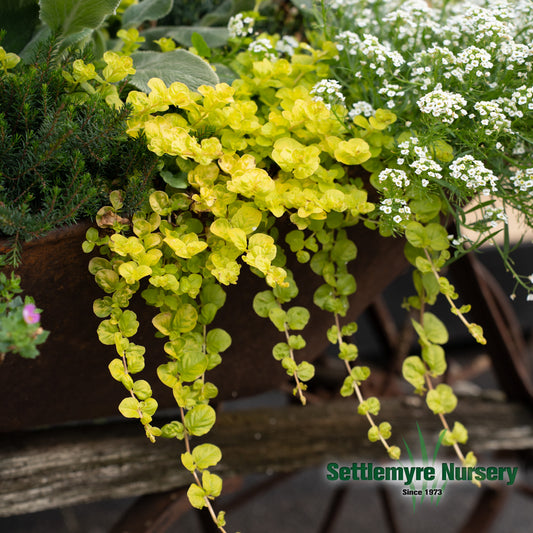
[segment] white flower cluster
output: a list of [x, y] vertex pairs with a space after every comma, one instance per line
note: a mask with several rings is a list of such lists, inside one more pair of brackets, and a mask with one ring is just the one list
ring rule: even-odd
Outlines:
[[523, 192], [533, 189], [533, 167], [525, 170], [520, 169], [511, 177], [511, 181], [515, 188]]
[[491, 191], [496, 193], [498, 180], [495, 174], [489, 169], [487, 169], [481, 161], [475, 159], [470, 155], [465, 155], [452, 162], [449, 167], [451, 177], [464, 183], [468, 189], [475, 193], [480, 192], [484, 195], [489, 195]]
[[455, 238], [453, 234], [447, 236], [453, 246], [458, 247], [465, 243], [469, 243], [472, 242], [469, 238], [465, 236], [459, 235], [456, 237]]
[[489, 135], [500, 132], [511, 132], [511, 121], [506, 116], [501, 107], [497, 101], [479, 101], [474, 104], [474, 109], [478, 112], [481, 117], [480, 123], [485, 127], [485, 134]]
[[425, 176], [421, 181], [422, 186], [426, 188], [429, 183], [428, 177], [435, 179], [441, 179], [442, 177], [441, 170], [442, 172], [442, 167], [435, 161], [427, 155], [427, 148], [426, 150], [426, 154], [419, 159], [414, 161], [409, 166], [414, 169], [416, 175]]
[[396, 84], [392, 84], [385, 80], [383, 84], [383, 87], [378, 90], [378, 94], [384, 95], [389, 99], [386, 104], [389, 109], [394, 108], [396, 104], [394, 99], [400, 97], [404, 96], [405, 90], [401, 86]]
[[498, 226], [499, 222], [503, 222], [504, 224], [508, 224], [508, 218], [503, 209], [499, 207], [489, 206], [484, 209], [483, 214], [483, 220], [487, 223], [489, 227], [494, 228]]
[[342, 87], [340, 83], [333, 79], [323, 79], [316, 83], [311, 90], [309, 94], [315, 95], [313, 99], [316, 101], [323, 101], [329, 110], [332, 104], [344, 103], [345, 98], [342, 92]]
[[[525, 107], [529, 110], [533, 110], [533, 87], [529, 87], [525, 85], [523, 85], [513, 92], [511, 99], [511, 104], [513, 104], [517, 107]], [[524, 113], [519, 110], [521, 113], [516, 116], [522, 117]]]
[[[499, 60], [506, 63], [506, 69], [511, 71], [516, 69], [518, 65], [525, 67], [526, 71], [531, 70], [532, 67], [533, 47], [512, 41], [503, 42], [499, 49]], [[528, 74], [525, 72], [519, 72], [516, 74], [520, 77], [524, 77]]]
[[445, 123], [451, 124], [461, 115], [463, 116], [467, 114], [465, 107], [467, 103], [463, 96], [457, 93], [442, 90], [441, 86], [439, 83], [436, 88], [419, 99], [417, 103], [421, 111], [440, 119]]
[[299, 43], [297, 39], [292, 36], [283, 36], [276, 44], [275, 48], [278, 52], [282, 54], [286, 54], [292, 56], [297, 48], [299, 47]]
[[468, 74], [472, 73], [477, 77], [486, 77], [490, 76], [490, 70], [494, 66], [492, 62], [492, 56], [486, 50], [473, 46], [469, 46], [460, 52], [457, 56], [456, 62], [461, 68], [464, 73]]
[[227, 27], [229, 34], [230, 38], [244, 37], [253, 33], [254, 19], [251, 17], [244, 17], [243, 13], [239, 13], [236, 15], [231, 17], [228, 22]]
[[410, 168], [414, 169], [415, 175], [419, 177], [422, 187], [427, 187], [430, 182], [430, 178], [434, 180], [442, 179], [442, 167], [430, 156], [428, 148], [424, 146], [419, 146], [419, 141], [417, 137], [411, 137], [410, 139], [399, 144], [401, 157], [397, 158], [397, 164], [401, 165], [405, 164], [406, 160], [414, 159], [408, 163]]
[[400, 189], [404, 189], [411, 184], [410, 180], [405, 171], [398, 169], [388, 168], [381, 171], [378, 177], [379, 182], [383, 184], [385, 190], [391, 189], [393, 185]]
[[449, 48], [438, 46], [434, 44], [427, 49], [420, 52], [415, 53], [413, 59], [409, 64], [414, 79], [425, 87], [431, 83], [431, 78], [427, 76], [436, 70], [442, 70], [444, 78], [449, 79], [452, 75], [451, 71], [456, 62], [456, 58], [454, 54]]
[[410, 208], [405, 200], [396, 198], [385, 198], [380, 202], [379, 210], [389, 218], [396, 224], [400, 224], [405, 221], [409, 220], [411, 212]]
[[[500, 3], [499, 7], [493, 6], [487, 9], [478, 5], [473, 5], [463, 12], [459, 14], [460, 20], [460, 31], [473, 37], [474, 41], [494, 49], [498, 47], [498, 40], [508, 40], [512, 39], [513, 28], [512, 24], [501, 19], [512, 16], [509, 6], [504, 7]], [[464, 5], [457, 6], [464, 9]]]
[[362, 115], [366, 117], [374, 116], [375, 111], [371, 104], [365, 101], [359, 101], [352, 104], [352, 107], [349, 111], [349, 117], [353, 120], [357, 116]]
[[[360, 65], [367, 66], [375, 72], [380, 78], [386, 74], [385, 66], [392, 66], [398, 68], [404, 64], [405, 60], [401, 54], [396, 51], [392, 51], [388, 43], [382, 44], [377, 37], [366, 33], [364, 34], [362, 40], [356, 33], [349, 31], [345, 31], [338, 34], [336, 38], [336, 46], [338, 51], [345, 51], [350, 55], [360, 57]], [[356, 73], [356, 77], [361, 77], [361, 73]]]
[[248, 50], [267, 59], [274, 62], [277, 58], [272, 44], [267, 38], [259, 38], [254, 41], [249, 45]]
[[[431, 31], [439, 32], [438, 18], [436, 10], [430, 8], [425, 0], [407, 0], [398, 3], [398, 5], [387, 14], [383, 17], [382, 22], [394, 28], [395, 38], [402, 42], [399, 48], [403, 51], [412, 50], [415, 46], [419, 45], [425, 34]], [[425, 32], [419, 30], [425, 28]]]

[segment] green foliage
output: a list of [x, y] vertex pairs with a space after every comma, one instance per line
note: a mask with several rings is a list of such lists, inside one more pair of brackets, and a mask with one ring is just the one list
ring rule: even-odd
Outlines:
[[73, 222], [83, 217], [93, 217], [110, 191], [110, 184], [122, 186], [126, 191], [125, 210], [130, 211], [138, 207], [145, 197], [144, 192], [154, 171], [155, 159], [146, 149], [141, 139], [131, 139], [124, 136], [128, 111], [125, 107], [120, 110], [112, 110], [99, 95], [88, 96], [81, 104], [71, 97], [69, 85], [56, 63], [56, 48], [51, 43], [42, 48], [31, 64], [19, 64], [8, 72], [0, 73], [0, 135], [3, 140], [0, 150], [0, 233], [10, 238], [13, 246], [10, 256], [12, 264], [17, 264], [21, 246], [24, 241], [39, 236], [56, 227]]

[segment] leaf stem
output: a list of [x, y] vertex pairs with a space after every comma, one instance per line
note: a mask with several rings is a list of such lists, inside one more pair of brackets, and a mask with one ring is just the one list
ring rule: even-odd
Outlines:
[[[371, 415], [367, 412], [365, 416], [372, 427], [377, 429], [380, 440], [387, 451], [391, 448], [387, 442], [381, 434], [378, 427], [374, 421]], [[341, 331], [339, 316], [337, 313], [334, 313], [335, 323], [337, 330], [337, 338], [339, 345], [343, 342], [342, 338]], [[353, 386], [356, 396], [357, 401], [361, 404], [364, 402], [364, 397], [363, 397], [361, 389], [355, 380], [353, 382]], [[344, 360], [344, 363], [346, 367], [348, 374], [351, 374], [352, 369], [348, 361]]]

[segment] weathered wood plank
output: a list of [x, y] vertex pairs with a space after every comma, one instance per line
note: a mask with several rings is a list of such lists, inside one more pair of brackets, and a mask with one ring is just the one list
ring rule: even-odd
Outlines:
[[[0, 516], [7, 516], [102, 499], [132, 496], [163, 491], [186, 485], [190, 482], [190, 474], [180, 467], [179, 456], [183, 451], [181, 442], [160, 440], [155, 444], [150, 444], [144, 435], [141, 427], [126, 422], [3, 435], [0, 440]], [[331, 459], [386, 459], [382, 446], [367, 442], [367, 421], [356, 414], [353, 401], [340, 401], [303, 407], [270, 408], [250, 411], [221, 412], [209, 440], [223, 448], [223, 460], [218, 471], [223, 475], [244, 474], [255, 472], [281, 472], [320, 465]], [[461, 420], [470, 431], [470, 447], [479, 452], [491, 450], [516, 450], [533, 448], [533, 413], [522, 406], [478, 398], [462, 399], [450, 421]], [[393, 441], [401, 446], [402, 437], [416, 448], [418, 439], [415, 421], [419, 423], [427, 440], [435, 439], [440, 429], [438, 421], [417, 398], [399, 399], [384, 399], [381, 418], [393, 422]]]

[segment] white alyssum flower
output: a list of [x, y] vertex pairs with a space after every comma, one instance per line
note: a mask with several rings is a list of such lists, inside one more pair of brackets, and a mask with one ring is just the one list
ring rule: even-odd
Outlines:
[[323, 101], [329, 109], [332, 104], [344, 103], [345, 98], [342, 92], [342, 86], [337, 80], [331, 79], [323, 79], [316, 83], [311, 90], [309, 94], [315, 95], [313, 99], [316, 101]]
[[483, 214], [483, 219], [488, 225], [488, 226], [493, 228], [497, 227], [500, 222], [503, 222], [504, 224], [508, 224], [508, 218], [503, 209], [498, 207], [489, 206], [484, 209]]
[[449, 167], [451, 177], [465, 183], [466, 187], [474, 192], [481, 192], [481, 194], [486, 195], [497, 191], [498, 177], [489, 169], [487, 169], [481, 161], [475, 159], [470, 155], [465, 155], [452, 162]]
[[379, 182], [385, 184], [386, 186], [385, 188], [393, 184], [400, 189], [404, 189], [410, 185], [410, 180], [405, 171], [398, 169], [388, 168], [381, 171], [378, 177]]
[[[515, 106], [519, 109], [524, 108], [528, 110], [533, 110], [533, 87], [529, 87], [525, 85], [522, 85], [515, 90], [511, 96], [510, 104]], [[522, 114], [518, 116], [523, 116], [523, 112]]]
[[287, 35], [278, 40], [275, 47], [279, 53], [286, 54], [290, 56], [294, 55], [295, 51], [299, 46], [298, 40], [292, 36]]
[[479, 114], [481, 119], [480, 122], [485, 128], [485, 133], [489, 135], [500, 132], [511, 132], [511, 121], [506, 116], [501, 107], [497, 101], [479, 101], [474, 104], [474, 108]]
[[491, 60], [492, 58], [491, 54], [485, 50], [474, 46], [469, 46], [460, 52], [457, 56], [457, 63], [466, 74], [472, 73], [479, 77], [485, 77], [490, 75], [490, 70], [494, 66]]
[[397, 84], [392, 84], [385, 80], [383, 84], [383, 87], [378, 90], [379, 95], [383, 95], [389, 99], [386, 103], [387, 107], [390, 109], [394, 108], [396, 104], [395, 99], [404, 96], [405, 92], [404, 88]]
[[514, 187], [518, 190], [522, 192], [528, 191], [533, 189], [533, 167], [525, 170], [520, 169], [511, 177], [511, 181]]
[[440, 118], [442, 122], [450, 124], [454, 122], [460, 115], [463, 116], [467, 114], [465, 108], [467, 103], [463, 96], [459, 94], [443, 90], [440, 83], [436, 88], [422, 97], [417, 101], [417, 105], [423, 113], [430, 114], [436, 118]]
[[366, 117], [374, 116], [375, 111], [371, 104], [365, 101], [360, 101], [353, 103], [349, 112], [349, 116], [352, 120], [357, 116], [362, 115]]
[[230, 38], [244, 37], [253, 33], [254, 19], [251, 17], [244, 17], [243, 13], [238, 13], [237, 15], [233, 16], [229, 19], [227, 27], [229, 34]]
[[274, 52], [273, 44], [266, 38], [259, 38], [254, 41], [249, 45], [248, 50], [255, 54], [263, 56], [271, 61], [274, 61], [278, 58]]
[[384, 198], [380, 204], [379, 209], [383, 214], [388, 216], [395, 224], [399, 224], [404, 221], [408, 221], [410, 217], [411, 212], [410, 208], [407, 204], [406, 200], [398, 198]]

